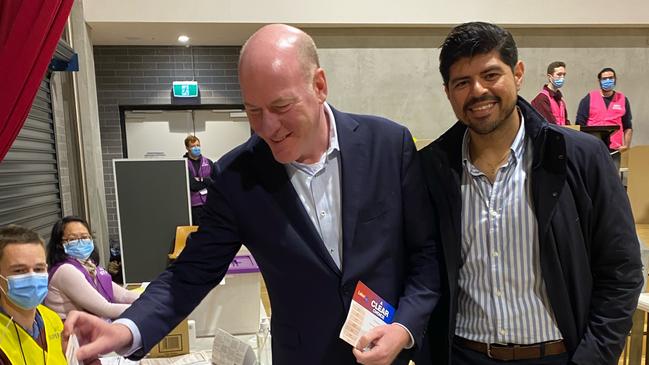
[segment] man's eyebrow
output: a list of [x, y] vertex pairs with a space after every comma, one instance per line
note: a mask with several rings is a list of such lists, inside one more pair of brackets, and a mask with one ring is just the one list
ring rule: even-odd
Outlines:
[[271, 105], [285, 104], [293, 101], [297, 98], [291, 97], [279, 97], [271, 102]]
[[482, 74], [488, 73], [494, 71], [502, 71], [502, 67], [498, 65], [493, 65], [484, 70], [479, 73]]
[[459, 81], [465, 80], [469, 78], [468, 76], [461, 76], [459, 77], [451, 78], [448, 83], [449, 84], [455, 83]]

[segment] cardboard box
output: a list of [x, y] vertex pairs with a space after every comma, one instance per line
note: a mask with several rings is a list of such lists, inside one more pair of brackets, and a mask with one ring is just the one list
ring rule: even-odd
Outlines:
[[189, 354], [189, 333], [187, 320], [183, 320], [175, 329], [166, 336], [149, 352], [148, 356], [153, 358], [158, 357], [169, 357]]

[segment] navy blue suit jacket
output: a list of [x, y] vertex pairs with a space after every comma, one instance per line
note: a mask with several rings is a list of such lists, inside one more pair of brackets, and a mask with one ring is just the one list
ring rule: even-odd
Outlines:
[[[405, 325], [413, 334], [417, 347], [421, 344], [430, 313], [438, 300], [439, 275], [436, 248], [436, 221], [426, 191], [412, 137], [406, 128], [383, 118], [348, 114], [334, 110], [341, 154], [341, 177], [343, 249], [341, 270], [335, 265], [300, 201], [283, 166], [275, 161], [267, 144], [257, 135], [227, 154], [216, 163], [206, 206], [206, 216], [180, 256], [123, 315], [135, 322], [142, 334], [143, 348], [135, 357], [143, 355], [191, 311], [222, 278], [241, 244], [245, 244], [257, 261], [267, 286], [272, 308], [271, 326], [273, 359], [278, 364], [355, 364], [351, 346], [338, 338], [356, 285], [359, 279], [398, 309], [394, 321]], [[405, 350], [396, 363], [404, 363], [409, 354]]]

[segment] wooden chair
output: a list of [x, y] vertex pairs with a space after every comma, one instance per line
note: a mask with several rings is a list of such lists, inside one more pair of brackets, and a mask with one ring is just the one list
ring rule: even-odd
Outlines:
[[569, 125], [563, 125], [563, 127], [571, 129], [578, 131], [580, 131], [581, 126], [578, 124], [573, 124]]
[[423, 148], [432, 142], [433, 142], [433, 139], [416, 139], [415, 142], [416, 149], [419, 150]]
[[171, 260], [175, 260], [180, 254], [184, 248], [189, 235], [197, 230], [199, 226], [177, 226], [176, 231], [174, 244], [174, 248], [172, 253], [168, 254], [168, 258]]
[[649, 186], [649, 168], [647, 168], [647, 161], [649, 161], [649, 145], [642, 145], [638, 146], [633, 146], [628, 153], [628, 167], [627, 190], [633, 213], [636, 224], [649, 224], [649, 191], [646, 186]]

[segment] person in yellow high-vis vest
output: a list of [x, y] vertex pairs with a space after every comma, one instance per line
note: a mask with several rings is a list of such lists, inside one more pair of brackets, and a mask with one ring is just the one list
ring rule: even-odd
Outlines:
[[68, 364], [63, 351], [61, 333], [63, 329], [63, 323], [56, 313], [41, 304], [47, 293], [48, 278], [44, 244], [38, 234], [29, 229], [13, 225], [0, 228], [0, 365], [31, 365], [44, 364], [51, 365]]

